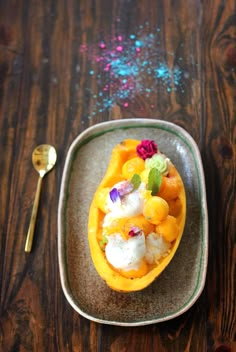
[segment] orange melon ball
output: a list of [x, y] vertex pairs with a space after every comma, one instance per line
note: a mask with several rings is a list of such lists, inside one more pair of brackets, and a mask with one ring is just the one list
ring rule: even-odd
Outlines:
[[180, 192], [182, 185], [180, 178], [178, 176], [168, 177], [163, 176], [161, 185], [158, 195], [168, 201], [169, 200], [171, 200], [177, 198]]
[[134, 174], [140, 174], [144, 169], [145, 165], [144, 160], [138, 157], [135, 157], [125, 162], [122, 168], [122, 175], [127, 179], [131, 179]]
[[125, 226], [125, 233], [129, 233], [129, 232], [132, 228], [133, 227], [137, 227], [143, 231], [145, 235], [146, 236], [155, 230], [155, 226], [148, 221], [147, 221], [143, 215], [138, 215], [140, 216], [137, 216], [127, 219]]
[[95, 197], [95, 201], [96, 205], [103, 213], [107, 213], [106, 205], [109, 192], [110, 192], [110, 188], [108, 187], [104, 187], [106, 188], [101, 188], [100, 190], [96, 192]]
[[177, 238], [179, 234], [179, 226], [178, 226], [176, 218], [170, 215], [168, 215], [161, 223], [156, 226], [156, 233], [160, 234], [166, 241], [171, 242]]
[[182, 204], [180, 198], [177, 197], [177, 198], [168, 201], [169, 207], [169, 215], [171, 215], [175, 217], [178, 217], [180, 215], [182, 207]]
[[144, 205], [143, 212], [144, 217], [151, 223], [154, 224], [158, 224], [167, 217], [167, 216], [169, 212], [169, 206], [167, 202], [165, 200], [158, 196], [153, 196], [146, 201]]
[[148, 270], [148, 266], [146, 262], [143, 259], [140, 266], [136, 271], [135, 269], [129, 270], [122, 270], [120, 269], [119, 271], [121, 275], [127, 278], [138, 278], [143, 276], [147, 274]]

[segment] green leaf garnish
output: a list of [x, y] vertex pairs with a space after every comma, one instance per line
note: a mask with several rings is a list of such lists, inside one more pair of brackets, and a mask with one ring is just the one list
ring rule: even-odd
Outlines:
[[133, 186], [133, 190], [134, 190], [138, 189], [141, 183], [141, 179], [140, 175], [136, 174], [134, 174], [131, 179], [130, 181]]
[[151, 195], [156, 195], [159, 191], [161, 184], [162, 180], [162, 176], [160, 172], [157, 168], [152, 168], [149, 173], [148, 178], [148, 190], [152, 191], [151, 192]]

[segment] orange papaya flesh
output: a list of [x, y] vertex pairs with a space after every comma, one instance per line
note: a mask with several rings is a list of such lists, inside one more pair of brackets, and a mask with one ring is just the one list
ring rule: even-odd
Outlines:
[[143, 259], [141, 267], [137, 271], [133, 270], [127, 271], [113, 268], [106, 258], [104, 248], [101, 244], [101, 239], [103, 238], [102, 227], [103, 217], [106, 216], [104, 207], [98, 205], [98, 195], [104, 188], [113, 187], [116, 183], [124, 180], [124, 175], [122, 175], [122, 166], [130, 159], [137, 157], [136, 148], [140, 141], [136, 140], [128, 139], [115, 146], [112, 152], [111, 158], [106, 172], [96, 191], [89, 210], [88, 233], [88, 238], [91, 257], [94, 265], [98, 273], [101, 277], [111, 289], [122, 292], [132, 292], [141, 290], [151, 284], [169, 264], [176, 252], [180, 242], [184, 228], [186, 216], [186, 198], [184, 186], [180, 175], [174, 165], [171, 163], [169, 169], [169, 175], [162, 177], [163, 181], [157, 196], [163, 198], [169, 205], [169, 216], [176, 219], [176, 228], [178, 232], [173, 239], [169, 232], [169, 228], [174, 226], [172, 223], [164, 222], [157, 225], [149, 223], [142, 215], [132, 218], [121, 220], [117, 228], [123, 233], [127, 233], [132, 226], [137, 226], [143, 230], [145, 235], [154, 231], [159, 226], [165, 233], [166, 238], [172, 240], [170, 249], [167, 255], [160, 260], [157, 265], [148, 265]]

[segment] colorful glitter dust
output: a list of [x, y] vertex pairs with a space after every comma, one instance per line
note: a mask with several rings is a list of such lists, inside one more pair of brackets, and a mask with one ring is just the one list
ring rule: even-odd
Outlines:
[[182, 70], [181, 57], [177, 59], [172, 67], [167, 63], [167, 57], [172, 57], [173, 63], [173, 53], [168, 53], [161, 51], [160, 42], [160, 27], [151, 32], [144, 31], [143, 26], [139, 26], [137, 33], [130, 33], [127, 37], [122, 34], [117, 35], [115, 38], [104, 39], [94, 44], [88, 45], [81, 45], [80, 50], [81, 54], [85, 53], [90, 62], [90, 69], [89, 74], [96, 80], [97, 86], [97, 91], [95, 92], [88, 88], [87, 89], [93, 100], [93, 110], [89, 118], [108, 109], [117, 104], [126, 108], [130, 107], [130, 102], [137, 96], [142, 95], [148, 103], [151, 109], [154, 109], [155, 105], [151, 98], [152, 93], [158, 89], [164, 90], [167, 94], [176, 91], [184, 92], [184, 83], [188, 74]]

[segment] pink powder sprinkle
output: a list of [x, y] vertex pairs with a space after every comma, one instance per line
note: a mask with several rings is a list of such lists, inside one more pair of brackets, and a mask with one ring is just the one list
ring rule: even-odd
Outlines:
[[123, 51], [123, 47], [122, 46], [118, 46], [117, 45], [116, 50], [120, 52]]
[[101, 49], [105, 49], [106, 47], [105, 43], [100, 43], [99, 46]]
[[127, 101], [126, 103], [124, 103], [123, 107], [124, 105], [124, 107], [128, 107], [129, 105]]
[[87, 46], [83, 44], [80, 46], [80, 51], [83, 53], [87, 50]]
[[111, 66], [111, 64], [109, 62], [104, 69], [104, 71], [109, 71]]

